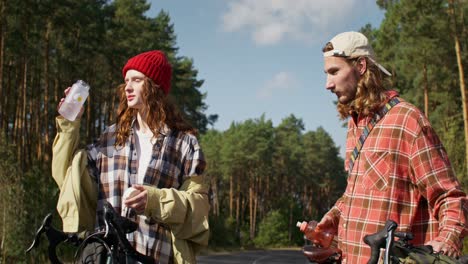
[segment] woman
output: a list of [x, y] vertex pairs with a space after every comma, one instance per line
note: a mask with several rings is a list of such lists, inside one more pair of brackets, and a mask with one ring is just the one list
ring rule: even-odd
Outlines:
[[[71, 122], [61, 117], [57, 118], [58, 133], [53, 145], [53, 176], [61, 190], [58, 208], [64, 222], [64, 232], [66, 226], [70, 228], [69, 232], [76, 232], [90, 226], [89, 219], [93, 219], [93, 201], [97, 200], [97, 216], [102, 208], [103, 201], [109, 201], [117, 211], [139, 223], [138, 230], [127, 237], [138, 252], [153, 257], [157, 263], [195, 263], [195, 255], [198, 247], [207, 244], [209, 234], [208, 223], [208, 214], [209, 208], [206, 185], [202, 175], [205, 167], [205, 161], [196, 137], [196, 130], [185, 121], [172, 103], [168, 99], [171, 81], [171, 66], [163, 52], [155, 50], [137, 55], [128, 60], [122, 71], [125, 81], [118, 89], [120, 99], [116, 123], [105, 130], [97, 144], [88, 146], [86, 153], [76, 150], [80, 120]], [[66, 188], [67, 176], [74, 179], [79, 178], [81, 197], [66, 198]], [[123, 199], [123, 193], [132, 187], [133, 193], [128, 197]], [[96, 179], [98, 191], [94, 192], [92, 179]], [[74, 210], [70, 210], [70, 200], [74, 202]]]

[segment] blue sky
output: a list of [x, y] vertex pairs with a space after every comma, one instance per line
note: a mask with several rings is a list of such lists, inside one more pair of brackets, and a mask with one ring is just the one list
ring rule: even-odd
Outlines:
[[304, 121], [306, 131], [316, 130], [320, 125], [330, 134], [344, 156], [346, 131], [338, 117], [333, 101], [337, 98], [325, 89], [325, 75], [323, 71], [323, 58], [321, 47], [336, 34], [345, 31], [356, 31], [369, 22], [374, 28], [379, 26], [385, 14], [376, 5], [374, 0], [203, 0], [193, 1], [171, 0], [152, 0], [147, 16], [154, 17], [162, 9], [169, 13], [177, 36], [179, 55], [194, 59], [195, 68], [199, 70], [198, 78], [205, 81], [201, 91], [208, 94], [205, 101], [208, 106], [207, 114], [218, 114], [219, 118], [214, 128], [221, 131], [228, 129], [231, 123], [258, 118], [263, 114], [276, 126], [285, 118], [292, 114]]

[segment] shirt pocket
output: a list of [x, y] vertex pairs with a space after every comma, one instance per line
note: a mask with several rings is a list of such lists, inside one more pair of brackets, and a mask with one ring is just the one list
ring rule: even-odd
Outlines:
[[388, 160], [390, 156], [388, 152], [363, 152], [364, 168], [364, 173], [362, 183], [364, 188], [370, 190], [375, 190], [382, 191], [386, 190], [389, 184], [389, 177], [390, 165]]

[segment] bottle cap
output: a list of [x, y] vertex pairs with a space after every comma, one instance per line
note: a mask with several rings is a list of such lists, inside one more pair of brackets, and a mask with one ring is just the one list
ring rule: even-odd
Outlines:
[[122, 197], [122, 201], [126, 201], [124, 200], [131, 198], [139, 193], [140, 192], [136, 189], [132, 187], [131, 187], [127, 189], [124, 193]]
[[77, 80], [75, 84], [78, 85], [79, 85], [84, 89], [87, 91], [89, 91], [90, 88], [89, 83], [88, 85], [85, 81], [81, 80]]
[[304, 230], [306, 230], [308, 223], [305, 221], [301, 222], [299, 220], [296, 224], [297, 227], [299, 227], [300, 231], [304, 232]]

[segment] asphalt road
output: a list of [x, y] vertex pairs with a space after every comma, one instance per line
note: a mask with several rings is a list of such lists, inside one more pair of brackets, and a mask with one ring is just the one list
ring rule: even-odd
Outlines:
[[228, 254], [221, 254], [202, 256], [197, 256], [197, 263], [200, 264], [268, 264], [309, 264], [306, 257], [305, 257], [300, 249], [295, 250], [269, 250], [247, 251], [239, 252]]

